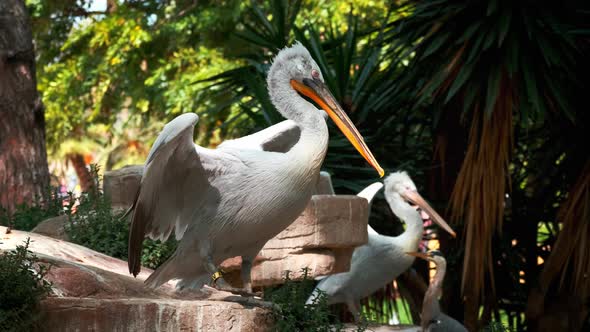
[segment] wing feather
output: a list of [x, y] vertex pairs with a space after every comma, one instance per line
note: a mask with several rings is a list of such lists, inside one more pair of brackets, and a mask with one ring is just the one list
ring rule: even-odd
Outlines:
[[137, 275], [141, 268], [141, 256], [143, 239], [147, 236], [155, 239], [166, 240], [175, 228], [177, 238], [181, 238], [189, 223], [193, 214], [201, 207], [208, 193], [210, 187], [208, 176], [215, 164], [204, 160], [211, 157], [205, 153], [200, 154], [197, 148], [192, 141], [194, 127], [198, 120], [198, 116], [193, 113], [187, 113], [177, 117], [165, 126], [153, 145], [146, 162], [137, 197], [132, 207], [132, 215], [128, 247], [129, 267], [130, 273]]

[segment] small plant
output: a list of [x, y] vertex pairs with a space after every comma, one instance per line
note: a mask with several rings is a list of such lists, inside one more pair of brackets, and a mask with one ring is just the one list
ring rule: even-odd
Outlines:
[[7, 226], [18, 230], [29, 231], [36, 227], [40, 222], [49, 218], [57, 216], [64, 213], [63, 205], [64, 199], [60, 196], [57, 188], [48, 188], [46, 196], [50, 198], [44, 202], [36, 201], [35, 204], [31, 205], [22, 204], [17, 206], [13, 214], [9, 216], [8, 212], [0, 207], [0, 225]]
[[[287, 271], [283, 285], [265, 290], [265, 299], [271, 301], [276, 304], [278, 309], [274, 310], [273, 314], [275, 318], [275, 331], [281, 332], [292, 331], [318, 332], [325, 331], [343, 331], [343, 325], [331, 311], [329, 307], [325, 293], [319, 292], [316, 297], [313, 304], [305, 304], [306, 300], [313, 291], [315, 286], [314, 280], [308, 277], [308, 269], [303, 269], [303, 280], [298, 282], [291, 280]], [[359, 327], [358, 331], [364, 331], [364, 327]]]
[[99, 191], [96, 192], [82, 193], [78, 200], [79, 205], [75, 207], [75, 213], [72, 211], [68, 211], [69, 221], [65, 226], [65, 230], [71, 242], [76, 243], [116, 258], [126, 259], [127, 255], [127, 248], [128, 226], [126, 222], [120, 218], [122, 213], [113, 213], [109, 200]]
[[[123, 211], [117, 213], [112, 210], [110, 201], [100, 189], [100, 184], [97, 167], [93, 165], [91, 171], [94, 181], [90, 191], [84, 193], [79, 197], [77, 206], [71, 205], [67, 212], [69, 216], [69, 221], [65, 226], [65, 230], [71, 241], [115, 258], [126, 260], [127, 256], [129, 225], [127, 221], [122, 219]], [[147, 239], [144, 243], [144, 247], [141, 260], [143, 266], [154, 269], [164, 262], [173, 252], [176, 248], [176, 241], [159, 242]]]
[[160, 265], [169, 257], [171, 256], [176, 249], [177, 245], [177, 242], [169, 239], [168, 241], [164, 242], [157, 240], [146, 239], [144, 242], [141, 260], [141, 265], [153, 269], [157, 268]]
[[18, 246], [12, 251], [0, 254], [0, 331], [25, 331], [32, 330], [39, 316], [37, 311], [41, 299], [48, 295], [51, 290], [51, 284], [43, 279], [47, 273], [49, 268], [43, 265], [37, 264], [37, 257], [28, 250], [29, 242], [28, 238], [24, 245]]
[[513, 330], [509, 327], [504, 325], [500, 322], [495, 321], [491, 321], [489, 325], [483, 328], [482, 332], [512, 332]]

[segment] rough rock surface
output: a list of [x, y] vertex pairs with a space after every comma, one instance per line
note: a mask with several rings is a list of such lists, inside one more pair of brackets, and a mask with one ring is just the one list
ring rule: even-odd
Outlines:
[[308, 248], [343, 248], [354, 247], [365, 244], [367, 240], [368, 203], [365, 199], [350, 195], [314, 195], [303, 212], [290, 226], [266, 243], [264, 249], [293, 248], [297, 247]]
[[50, 298], [43, 303], [45, 317], [43, 323], [43, 330], [60, 332], [64, 331], [237, 331], [244, 332], [265, 331], [269, 330], [271, 321], [269, 316], [264, 309], [253, 307], [246, 307], [237, 303], [213, 301], [199, 301], [160, 299], [145, 299], [141, 298], [123, 299], [65, 298]]
[[0, 252], [14, 249], [30, 237], [29, 249], [39, 257], [41, 262], [52, 265], [47, 278], [53, 285], [53, 295], [42, 302], [42, 315], [41, 328], [45, 331], [262, 331], [269, 330], [272, 325], [272, 318], [268, 309], [270, 304], [262, 301], [218, 291], [196, 291], [175, 292], [171, 282], [155, 290], [144, 287], [143, 281], [152, 271], [144, 267], [136, 279], [128, 274], [126, 262], [99, 253], [75, 244], [37, 234], [13, 230], [10, 234], [5, 234], [6, 228], [0, 226]]
[[331, 175], [327, 172], [321, 170], [317, 185], [313, 192], [313, 195], [335, 195], [331, 179]]
[[59, 216], [47, 219], [38, 224], [31, 232], [48, 236], [53, 238], [67, 241], [69, 239], [67, 234], [66, 234], [64, 226], [68, 219], [66, 215]]

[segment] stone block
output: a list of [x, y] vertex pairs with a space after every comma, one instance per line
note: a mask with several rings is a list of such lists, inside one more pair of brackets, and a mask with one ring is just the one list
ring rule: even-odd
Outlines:
[[335, 195], [331, 179], [331, 175], [327, 172], [323, 171], [321, 171], [319, 177], [318, 182], [313, 192], [313, 195]]
[[314, 195], [303, 213], [288, 227], [265, 244], [264, 249], [297, 248], [340, 248], [353, 247], [365, 244], [368, 239], [367, 231], [368, 213], [368, 200], [350, 195]]
[[58, 239], [67, 241], [69, 238], [65, 231], [65, 225], [68, 220], [68, 216], [64, 215], [59, 216], [47, 219], [39, 223], [31, 232], [51, 237], [55, 239]]
[[113, 208], [118, 209], [122, 208], [125, 209], [130, 207], [133, 203], [136, 197], [139, 187], [141, 181], [141, 177], [143, 173], [143, 165], [130, 165], [116, 170], [105, 172], [103, 179], [103, 190], [106, 196], [110, 198]]
[[[303, 269], [307, 269], [308, 276], [310, 277], [348, 271], [350, 263], [350, 257], [344, 257], [340, 256], [333, 250], [327, 248], [323, 249], [315, 248], [317, 249], [309, 249], [298, 252], [288, 249], [263, 249], [255, 259], [251, 273], [252, 283], [253, 287], [269, 286], [283, 283], [288, 271], [290, 279], [297, 280], [303, 279], [304, 274]], [[225, 279], [235, 287], [243, 287], [240, 276], [241, 264], [241, 257], [235, 257], [222, 263], [222, 267]], [[339, 262], [338, 259], [348, 261], [348, 264]], [[340, 271], [341, 267], [346, 267], [346, 269]]]
[[79, 331], [173, 331], [238, 331], [242, 332], [269, 331], [272, 327], [272, 317], [268, 310], [256, 307], [249, 307], [237, 303], [213, 301], [195, 301], [171, 299], [144, 299], [140, 298], [122, 299], [111, 299], [77, 298], [65, 297], [67, 298], [49, 298], [43, 301], [41, 305], [42, 316], [41, 321], [42, 330], [58, 332]]

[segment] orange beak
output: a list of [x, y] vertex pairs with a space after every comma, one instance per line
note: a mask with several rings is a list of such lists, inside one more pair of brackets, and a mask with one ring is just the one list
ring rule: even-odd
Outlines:
[[452, 229], [436, 211], [425, 201], [419, 193], [413, 190], [407, 190], [400, 195], [408, 201], [412, 203], [417, 205], [432, 218], [432, 220], [436, 223], [442, 228], [454, 237], [456, 237], [456, 233]]
[[296, 80], [290, 80], [291, 85], [295, 90], [311, 99], [319, 105], [330, 117], [346, 137], [371, 166], [376, 169], [382, 178], [385, 172], [380, 166], [367, 146], [359, 132], [341, 107], [337, 102], [324, 83], [318, 79], [311, 79], [305, 78], [302, 83]]

